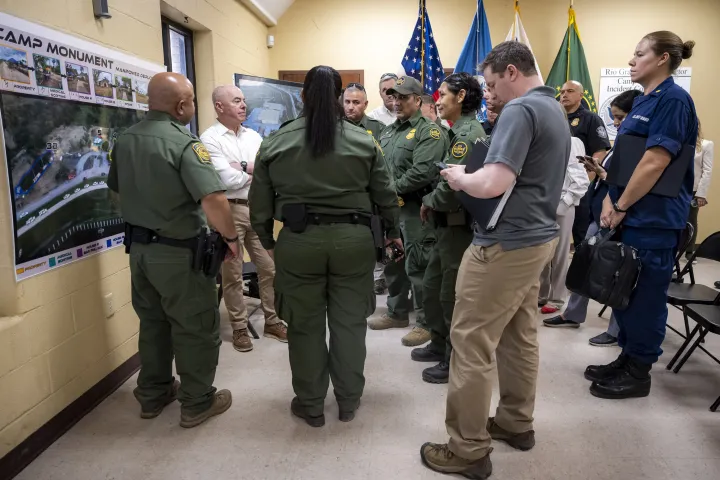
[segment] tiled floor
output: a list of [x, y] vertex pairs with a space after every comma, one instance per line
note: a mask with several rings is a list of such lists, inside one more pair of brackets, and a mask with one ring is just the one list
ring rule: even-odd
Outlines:
[[[175, 402], [157, 420], [141, 420], [132, 393], [134, 377], [37, 459], [18, 478], [22, 480], [69, 480], [310, 479], [417, 479], [444, 478], [422, 467], [418, 453], [424, 441], [445, 441], [444, 416], [446, 386], [423, 384], [419, 374], [426, 365], [413, 362], [399, 340], [406, 331], [368, 332], [367, 387], [357, 419], [348, 425], [337, 421], [337, 409], [331, 391], [326, 403], [327, 426], [317, 430], [290, 416], [289, 403], [293, 395], [285, 345], [266, 339], [256, 340], [254, 352], [241, 354], [232, 350], [229, 325], [223, 325], [223, 343], [216, 385], [233, 390], [234, 404], [228, 412], [193, 430], [178, 427], [179, 407]], [[676, 376], [664, 368], [682, 341], [670, 332], [663, 347], [666, 352], [653, 372], [653, 393], [647, 398], [615, 402], [593, 398], [581, 373], [587, 364], [609, 362], [619, 354], [618, 348], [591, 348], [586, 340], [605, 329], [607, 320], [596, 317], [599, 306], [593, 303], [587, 325], [578, 330], [540, 328], [541, 366], [536, 413], [537, 447], [528, 453], [518, 452], [503, 444], [496, 444], [492, 456], [495, 479], [588, 480], [592, 479], [635, 480], [717, 480], [720, 476], [720, 412], [710, 414], [708, 407], [720, 393], [720, 367], [699, 351]], [[720, 270], [701, 263], [698, 267], [698, 282], [708, 284], [720, 278]], [[720, 338], [711, 336], [706, 347], [720, 355]], [[681, 315], [671, 307], [672, 324], [681, 325]], [[262, 318], [255, 316], [255, 325], [262, 328]]]

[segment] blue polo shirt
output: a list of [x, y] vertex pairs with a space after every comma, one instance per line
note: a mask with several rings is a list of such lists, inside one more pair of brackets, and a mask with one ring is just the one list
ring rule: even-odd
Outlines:
[[[636, 98], [631, 111], [621, 125], [618, 134], [626, 134], [647, 138], [646, 148], [662, 147], [671, 154], [671, 162], [675, 161], [685, 145], [695, 146], [698, 133], [698, 122], [693, 100], [685, 90], [676, 85], [672, 77], [669, 77], [652, 91]], [[675, 199], [651, 194], [646, 195], [630, 207], [623, 223], [625, 230], [623, 237], [624, 241], [638, 248], [672, 248], [676, 246], [680, 231], [684, 229], [687, 221], [694, 183], [694, 165], [692, 161], [685, 174], [679, 194]], [[625, 188], [610, 185], [609, 192], [612, 202], [618, 201]], [[614, 157], [611, 161], [623, 161]]]

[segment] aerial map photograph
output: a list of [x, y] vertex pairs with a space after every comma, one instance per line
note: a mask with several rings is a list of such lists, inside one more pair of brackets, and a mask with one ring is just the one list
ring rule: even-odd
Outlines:
[[266, 137], [280, 128], [282, 124], [299, 116], [303, 107], [301, 96], [302, 85], [236, 74], [236, 84], [243, 92], [246, 98], [247, 106], [247, 119], [243, 125], [258, 132], [262, 137]]

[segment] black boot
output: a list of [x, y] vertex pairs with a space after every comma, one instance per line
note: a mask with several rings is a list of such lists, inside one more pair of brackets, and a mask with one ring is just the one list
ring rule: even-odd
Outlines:
[[599, 382], [595, 382], [591, 385], [590, 390], [591, 394], [599, 398], [612, 399], [621, 399], [648, 396], [651, 388], [651, 378], [649, 374], [652, 364], [643, 363], [631, 358], [627, 362], [625, 368], [617, 375], [609, 379]]
[[441, 361], [438, 365], [425, 369], [422, 373], [422, 379], [426, 382], [436, 384], [443, 384], [448, 383], [449, 375], [449, 365], [446, 361]]
[[625, 367], [629, 359], [624, 353], [621, 353], [619, 357], [608, 365], [591, 365], [587, 367], [584, 375], [586, 379], [595, 382], [602, 382], [620, 374]]
[[433, 347], [432, 343], [428, 343], [425, 347], [414, 348], [411, 352], [411, 359], [418, 362], [440, 362], [444, 360], [445, 356], [445, 352], [439, 352]]

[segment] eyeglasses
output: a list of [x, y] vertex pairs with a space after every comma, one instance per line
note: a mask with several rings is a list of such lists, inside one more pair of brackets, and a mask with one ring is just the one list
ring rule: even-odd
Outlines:
[[350, 83], [349, 83], [345, 89], [346, 90], [352, 88], [358, 89], [359, 90], [365, 92], [365, 88], [362, 84], [354, 82]]
[[382, 75], [380, 81], [385, 81], [389, 79], [393, 79], [397, 81], [398, 77], [396, 74], [392, 73], [386, 73]]
[[408, 95], [398, 94], [396, 93], [390, 96], [396, 101], [400, 101], [403, 102], [407, 100], [412, 96], [415, 96], [413, 95]]

